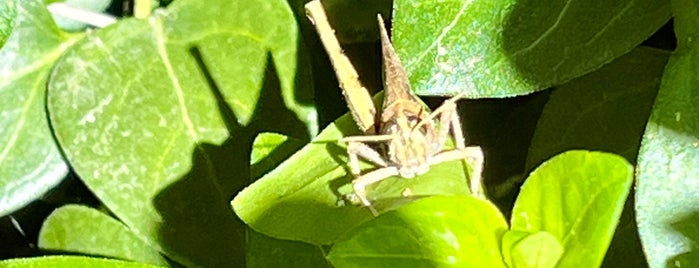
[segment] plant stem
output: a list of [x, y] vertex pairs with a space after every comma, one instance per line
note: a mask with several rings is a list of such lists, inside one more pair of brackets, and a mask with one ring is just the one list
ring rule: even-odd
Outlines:
[[152, 7], [152, 1], [150, 0], [135, 0], [134, 3], [134, 17], [141, 19], [145, 18], [151, 15]]

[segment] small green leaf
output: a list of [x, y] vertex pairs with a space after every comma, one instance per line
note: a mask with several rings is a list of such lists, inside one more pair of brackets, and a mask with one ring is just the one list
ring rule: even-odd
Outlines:
[[660, 83], [662, 72], [669, 56], [668, 52], [641, 46], [600, 69], [556, 88], [551, 95], [542, 113], [532, 140], [527, 160], [526, 170], [531, 170], [554, 155], [572, 149], [600, 150], [614, 153], [624, 156], [629, 162], [635, 162], [641, 137]]
[[56, 136], [72, 166], [86, 184], [112, 212], [140, 237], [177, 262], [186, 266], [218, 267], [244, 264], [243, 255], [244, 226], [235, 217], [228, 203], [231, 197], [250, 181], [249, 164], [250, 146], [256, 133], [264, 129], [306, 139], [316, 132], [316, 113], [311, 104], [311, 89], [306, 62], [299, 56], [298, 24], [285, 0], [232, 1], [218, 0], [208, 1], [180, 0], [144, 20], [124, 19], [109, 27], [91, 33], [65, 55], [55, 67], [49, 85], [48, 108]]
[[543, 231], [532, 234], [518, 231], [508, 231], [503, 238], [502, 246], [504, 259], [508, 266], [520, 268], [528, 267], [547, 268], [555, 267], [563, 252], [563, 248], [553, 235]]
[[[35, 0], [25, 1], [5, 1], [0, 5], [3, 10], [16, 15], [12, 20], [12, 33], [0, 51], [0, 216], [8, 214], [41, 196], [60, 182], [67, 173], [67, 167], [55, 143], [50, 131], [45, 108], [46, 85], [49, 73], [54, 64], [64, 51], [77, 40], [69, 38], [56, 27], [41, 1]], [[3, 12], [0, 16], [11, 15]]]
[[384, 214], [359, 226], [351, 231], [331, 249], [328, 258], [335, 267], [505, 267], [499, 250], [501, 238], [508, 228], [504, 218], [493, 204], [471, 196], [439, 196], [425, 198]]
[[45, 267], [60, 268], [88, 267], [95, 268], [143, 268], [164, 267], [146, 264], [110, 259], [76, 256], [48, 256], [44, 257], [22, 258], [4, 260], [0, 261], [0, 267], [9, 268], [41, 268]]
[[167, 266], [167, 261], [160, 255], [158, 251], [140, 239], [123, 224], [103, 213], [88, 207], [73, 205], [68, 205], [55, 210], [44, 222], [38, 238], [38, 246], [43, 250], [82, 254], [94, 256], [100, 256]]
[[471, 0], [423, 0], [419, 1], [395, 1], [394, 37], [395, 46], [404, 63], [415, 91], [419, 94], [430, 95], [450, 95], [463, 91], [472, 97], [505, 97], [527, 94], [560, 84], [594, 70], [627, 52], [647, 38], [670, 18], [669, 1], [641, 0], [606, 1]]
[[643, 138], [638, 160], [638, 179], [635, 204], [637, 215], [638, 228], [646, 257], [650, 267], [696, 267], [699, 262], [699, 229], [696, 225], [699, 221], [699, 137], [699, 112], [697, 94], [699, 87], [699, 45], [697, 41], [699, 37], [699, 8], [697, 1], [679, 0], [671, 2], [675, 15], [675, 30], [678, 42], [677, 49], [670, 58], [664, 73], [659, 91]]
[[563, 254], [556, 267], [577, 267], [581, 264], [592, 267], [600, 265], [611, 240], [633, 180], [633, 170], [631, 165], [620, 156], [599, 152], [577, 151], [568, 151], [548, 160], [530, 174], [523, 186], [513, 209], [511, 230], [532, 233], [543, 231], [551, 234], [563, 247]]
[[[343, 196], [352, 193], [351, 182], [352, 178], [348, 170], [346, 148], [338, 141], [342, 136], [357, 135], [357, 128], [350, 116], [346, 113], [327, 128], [313, 141], [269, 173], [238, 194], [232, 202], [234, 210], [241, 219], [255, 230], [275, 238], [303, 241], [319, 245], [329, 245], [350, 229], [372, 217], [368, 209], [349, 203]], [[430, 172], [412, 179], [393, 177], [367, 187], [368, 196], [378, 210], [384, 211], [402, 204], [414, 198], [404, 197], [404, 193], [412, 197], [436, 195], [469, 195], [467, 180], [468, 170], [473, 170], [460, 161], [453, 161], [432, 166]], [[367, 164], [364, 170], [376, 168]]]

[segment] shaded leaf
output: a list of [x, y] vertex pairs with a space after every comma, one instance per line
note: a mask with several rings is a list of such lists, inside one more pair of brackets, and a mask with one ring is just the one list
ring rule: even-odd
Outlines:
[[621, 155], [631, 162], [635, 161], [643, 131], [659, 86], [662, 71], [669, 56], [669, 52], [648, 48], [640, 47], [610, 63], [601, 69], [556, 88], [550, 96], [539, 121], [529, 151], [526, 170], [530, 170], [556, 154], [572, 149], [601, 150]]
[[425, 198], [384, 214], [353, 229], [331, 249], [328, 258], [336, 267], [505, 267], [499, 250], [500, 240], [507, 229], [506, 221], [493, 204], [470, 196], [442, 197]]
[[252, 268], [283, 267], [294, 267], [305, 268], [312, 267], [316, 268], [325, 267], [332, 267], [325, 258], [322, 250], [320, 246], [308, 244], [303, 242], [275, 239], [249, 229], [247, 236], [246, 259], [246, 267]]
[[677, 49], [670, 58], [664, 73], [659, 91], [642, 142], [638, 159], [638, 181], [636, 193], [636, 207], [638, 227], [645, 254], [650, 267], [687, 267], [696, 266], [699, 261], [699, 250], [697, 246], [699, 239], [699, 229], [696, 224], [699, 220], [699, 140], [699, 114], [697, 94], [699, 87], [699, 80], [696, 75], [699, 70], [699, 45], [695, 42], [699, 37], [699, 6], [696, 1], [678, 0], [672, 2], [678, 43]]
[[[11, 19], [13, 31], [0, 51], [0, 216], [8, 214], [41, 196], [60, 182], [67, 173], [67, 167], [52, 137], [46, 115], [45, 104], [45, 93], [48, 75], [53, 65], [61, 55], [76, 39], [70, 38], [58, 30], [41, 1], [35, 0], [25, 1], [5, 1], [0, 5], [5, 12], [16, 13], [16, 17]], [[4, 12], [1, 16], [10, 15]]]
[[45, 221], [39, 234], [38, 245], [42, 250], [46, 250], [95, 256], [100, 256], [151, 264], [167, 266], [167, 261], [153, 248], [141, 240], [124, 225], [111, 217], [91, 208], [77, 205], [68, 205], [55, 210]]
[[333, 28], [339, 41], [344, 44], [351, 43], [372, 42], [378, 40], [379, 34], [376, 21], [376, 17], [377, 13], [384, 14], [384, 18], [390, 15], [392, 7], [392, 1], [388, 0], [354, 0], [350, 1], [344, 0], [323, 0], [322, 3], [327, 13], [328, 19]]
[[568, 151], [548, 160], [530, 174], [523, 186], [513, 209], [511, 230], [532, 233], [543, 231], [551, 234], [563, 247], [563, 254], [556, 267], [577, 267], [581, 264], [593, 267], [600, 265], [611, 240], [630, 189], [633, 177], [633, 167], [620, 156], [600, 152], [578, 151]]
[[147, 20], [125, 19], [110, 27], [94, 32], [67, 53], [56, 66], [49, 87], [48, 106], [57, 137], [68, 159], [82, 179], [109, 209], [141, 238], [156, 246], [170, 258], [186, 266], [220, 266], [243, 265], [243, 249], [244, 229], [227, 204], [232, 195], [249, 182], [249, 152], [254, 135], [264, 129], [307, 139], [315, 130], [315, 113], [310, 104], [310, 86], [303, 80], [307, 75], [303, 60], [298, 58], [298, 33], [296, 21], [285, 1], [182, 1], [176, 2]]
[[45, 257], [24, 258], [4, 260], [0, 261], [0, 266], [7, 268], [38, 268], [47, 267], [60, 268], [64, 267], [69, 268], [78, 267], [107, 268], [140, 268], [161, 267], [163, 266], [157, 266], [132, 262], [127, 262], [118, 260], [98, 258], [77, 256], [49, 256]]
[[395, 6], [394, 36], [395, 46], [401, 56], [415, 91], [424, 95], [444, 95], [465, 92], [472, 97], [503, 97], [527, 94], [552, 86], [560, 84], [594, 70], [638, 45], [664, 24], [670, 17], [669, 1], [639, 0], [602, 1], [462, 0], [424, 0], [420, 1], [396, 1]]
[[[358, 135], [358, 130], [350, 116], [346, 114], [329, 126], [313, 141], [269, 173], [238, 194], [232, 202], [235, 212], [244, 222], [257, 231], [275, 238], [298, 240], [320, 245], [330, 244], [350, 229], [373, 217], [368, 209], [350, 203], [343, 196], [352, 193], [351, 178], [347, 165], [347, 154], [344, 145], [337, 142], [342, 136]], [[469, 195], [466, 172], [471, 169], [458, 160], [432, 166], [430, 172], [409, 180], [393, 177], [367, 187], [368, 197], [379, 211], [385, 211], [413, 199], [402, 196], [409, 188], [410, 196], [417, 197], [433, 195]], [[365, 170], [371, 166], [367, 164], [363, 166]]]

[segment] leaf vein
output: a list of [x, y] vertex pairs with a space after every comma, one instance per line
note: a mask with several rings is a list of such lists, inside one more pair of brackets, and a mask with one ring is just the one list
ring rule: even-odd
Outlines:
[[554, 31], [559, 25], [563, 18], [567, 13], [570, 6], [571, 6], [572, 0], [568, 0], [563, 7], [557, 18], [555, 22], [535, 40], [528, 46], [513, 53], [512, 54], [513, 57], [530, 50], [535, 47], [540, 43]]
[[172, 64], [169, 59], [167, 50], [165, 46], [166, 38], [163, 28], [162, 21], [159, 17], [152, 17], [148, 22], [154, 27], [155, 33], [156, 43], [158, 54], [162, 60], [166, 71], [175, 91], [183, 121], [186, 127], [188, 133], [195, 141], [199, 140], [199, 134], [194, 125], [191, 118], [190, 118], [188, 109], [186, 105], [183, 89], [175, 72]]
[[439, 44], [440, 44], [443, 39], [456, 25], [460, 20], [466, 9], [470, 4], [472, 0], [464, 1], [464, 2], [459, 10], [450, 23], [445, 27], [444, 27], [442, 31], [428, 47], [422, 53], [412, 60], [405, 64], [405, 69], [411, 69], [410, 67], [414, 64], [421, 62], [423, 58]]

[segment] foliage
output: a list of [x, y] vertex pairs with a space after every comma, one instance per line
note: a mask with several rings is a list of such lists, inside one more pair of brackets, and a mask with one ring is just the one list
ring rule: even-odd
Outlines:
[[[1, 234], [20, 233], [42, 250], [27, 255], [67, 254], [0, 261], [0, 267], [149, 267], [153, 266], [258, 267], [506, 267], [685, 266], [699, 262], [697, 216], [699, 209], [696, 158], [699, 151], [696, 105], [699, 5], [692, 0], [650, 1], [412, 0], [408, 1], [324, 0], [330, 19], [367, 86], [375, 93], [380, 91], [380, 59], [376, 49], [375, 13], [390, 14], [394, 44], [407, 70], [415, 93], [424, 96], [443, 96], [464, 93], [470, 100], [459, 111], [470, 142], [481, 146], [486, 153], [485, 181], [489, 200], [472, 197], [466, 181], [473, 176], [471, 163], [455, 161], [432, 166], [429, 172], [413, 179], [392, 178], [368, 187], [368, 195], [382, 214], [376, 217], [353, 201], [345, 147], [337, 139], [359, 132], [345, 108], [330, 65], [302, 8], [306, 1], [258, 0], [251, 1], [177, 0], [143, 19], [123, 17], [109, 27], [70, 34], [55, 24], [43, 0], [11, 0], [0, 3], [0, 193]], [[678, 48], [670, 54], [666, 47], [652, 48], [644, 40], [673, 40], [661, 35], [648, 39], [673, 16]], [[78, 180], [90, 190], [73, 194], [61, 182]], [[57, 207], [50, 215], [31, 212], [41, 202]], [[28, 229], [32, 216], [42, 226]], [[0, 252], [2, 259], [23, 254]], [[94, 194], [99, 205], [83, 201]], [[441, 101], [425, 98], [432, 107]]]

